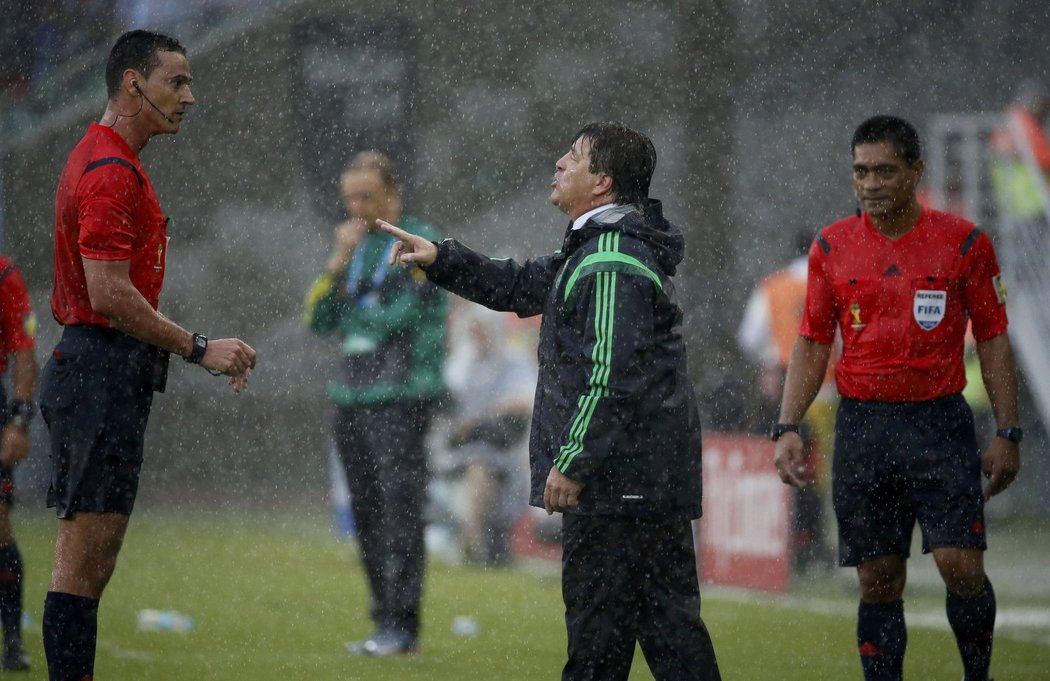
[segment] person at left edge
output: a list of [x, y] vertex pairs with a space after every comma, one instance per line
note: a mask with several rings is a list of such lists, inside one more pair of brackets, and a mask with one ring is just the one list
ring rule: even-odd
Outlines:
[[70, 155], [59, 179], [56, 201], [54, 282], [51, 303], [54, 318], [64, 327], [62, 337], [44, 367], [39, 404], [50, 433], [52, 470], [47, 498], [58, 519], [54, 566], [43, 614], [43, 639], [51, 681], [83, 681], [93, 674], [99, 600], [113, 572], [135, 499], [143, 456], [143, 437], [154, 391], [163, 391], [171, 351], [213, 372], [227, 375], [236, 393], [246, 388], [256, 361], [255, 350], [237, 338], [209, 340], [203, 335], [188, 331], [158, 312], [168, 246], [167, 222], [139, 154], [155, 135], [178, 133], [188, 108], [196, 102], [190, 90], [191, 74], [184, 47], [172, 37], [136, 29], [120, 36], [111, 50], [105, 70], [108, 104], [99, 124], [92, 124]]
[[[21, 273], [9, 259], [0, 254], [0, 375], [6, 368], [9, 355], [12, 359], [11, 390], [13, 398], [7, 411], [0, 411], [0, 543], [0, 625], [3, 629], [4, 647], [0, 668], [6, 671], [29, 670], [29, 661], [21, 642], [23, 563], [14, 537], [10, 520], [10, 511], [14, 503], [13, 468], [28, 455], [30, 444], [28, 425], [34, 412], [33, 398], [39, 371], [35, 353], [35, 339], [36, 321]], [[0, 405], [7, 404], [4, 387], [0, 383]]]

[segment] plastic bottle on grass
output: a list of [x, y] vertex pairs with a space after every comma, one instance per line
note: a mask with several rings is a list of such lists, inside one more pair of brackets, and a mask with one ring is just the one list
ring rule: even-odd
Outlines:
[[149, 609], [139, 610], [137, 617], [138, 629], [145, 631], [164, 631], [187, 632], [194, 628], [194, 618], [180, 612]]
[[472, 637], [477, 636], [480, 632], [480, 625], [473, 617], [465, 616], [456, 616], [452, 623], [452, 631], [455, 635], [463, 637]]

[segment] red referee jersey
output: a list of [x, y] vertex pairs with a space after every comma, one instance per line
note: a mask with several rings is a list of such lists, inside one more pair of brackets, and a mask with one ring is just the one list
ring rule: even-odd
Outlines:
[[110, 128], [93, 123], [71, 154], [61, 175], [56, 197], [55, 250], [55, 272], [51, 304], [54, 317], [60, 324], [109, 326], [108, 320], [92, 310], [87, 291], [82, 258], [112, 261], [126, 260], [130, 262], [130, 281], [156, 310], [163, 281], [167, 246], [166, 221], [149, 178], [134, 152], [120, 136]]
[[35, 346], [36, 319], [32, 311], [25, 284], [20, 272], [7, 257], [0, 256], [0, 375], [5, 371], [9, 354], [22, 350], [30, 349]]
[[848, 398], [894, 402], [923, 401], [962, 391], [966, 383], [963, 359], [964, 339], [968, 319], [979, 342], [1006, 332], [1005, 290], [1000, 280], [1000, 271], [990, 239], [967, 220], [947, 213], [924, 209], [914, 230], [894, 242], [879, 233], [868, 216], [845, 218], [823, 229], [810, 248], [807, 299], [799, 335], [822, 344], [832, 344], [837, 324], [843, 339], [842, 355], [835, 370], [838, 392]]

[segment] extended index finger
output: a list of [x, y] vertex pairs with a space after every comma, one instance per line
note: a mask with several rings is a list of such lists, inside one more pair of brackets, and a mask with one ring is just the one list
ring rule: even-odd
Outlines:
[[386, 221], [381, 219], [377, 219], [376, 222], [380, 229], [394, 237], [403, 241], [410, 241], [413, 235]]

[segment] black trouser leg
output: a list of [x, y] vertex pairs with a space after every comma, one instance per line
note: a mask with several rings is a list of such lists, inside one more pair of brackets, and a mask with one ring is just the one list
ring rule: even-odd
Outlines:
[[386, 541], [388, 574], [385, 597], [392, 627], [418, 637], [420, 622], [420, 608], [425, 567], [425, 522], [424, 513], [428, 472], [425, 439], [429, 427], [431, 408], [427, 405], [397, 405], [390, 407], [384, 420], [386, 429], [384, 441], [387, 445], [386, 458], [389, 464], [381, 469], [380, 475], [387, 512], [384, 516], [384, 534]]
[[336, 438], [346, 471], [362, 556], [372, 593], [372, 615], [378, 627], [392, 628], [417, 636], [419, 629], [419, 616], [425, 560], [424, 521], [423, 513], [428, 475], [425, 439], [432, 411], [429, 405], [417, 403], [398, 403], [366, 408], [340, 409], [336, 421]]
[[382, 595], [385, 591], [385, 567], [383, 558], [381, 528], [383, 514], [385, 510], [378, 481], [378, 470], [380, 462], [372, 456], [363, 432], [370, 423], [362, 409], [340, 409], [336, 411], [334, 432], [337, 448], [345, 470], [361, 561], [368, 581], [370, 593], [370, 615], [377, 628], [383, 627], [387, 618]]
[[645, 590], [641, 603], [640, 646], [656, 681], [694, 680], [699, 681], [717, 681], [721, 678], [711, 638], [700, 614], [700, 596], [691, 524], [687, 519], [651, 525], [649, 530], [640, 539], [639, 544], [648, 543], [649, 564]]
[[636, 585], [632, 583], [633, 572], [624, 559], [629, 552], [623, 543], [619, 525], [606, 519], [565, 514], [562, 523], [563, 552], [562, 561], [562, 586], [568, 642], [568, 658], [562, 673], [562, 681], [625, 681], [629, 675], [637, 636], [633, 614], [638, 609], [635, 601]]
[[628, 678], [637, 640], [657, 681], [720, 681], [720, 676], [711, 639], [699, 613], [700, 600], [689, 521], [648, 522], [568, 515], [563, 517], [563, 588], [569, 644], [568, 659], [563, 674], [563, 681], [615, 680]]

